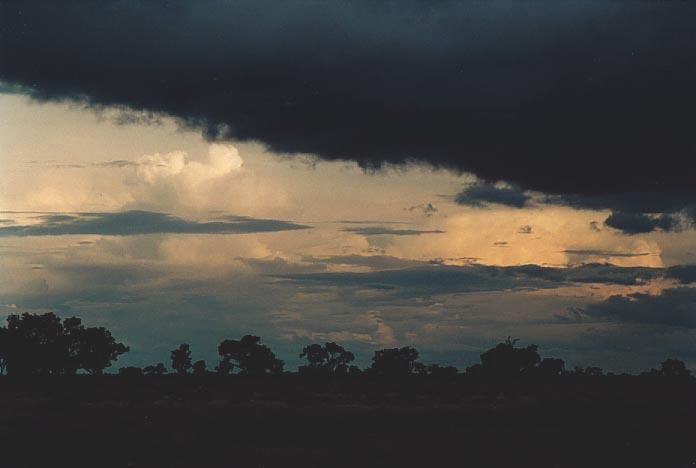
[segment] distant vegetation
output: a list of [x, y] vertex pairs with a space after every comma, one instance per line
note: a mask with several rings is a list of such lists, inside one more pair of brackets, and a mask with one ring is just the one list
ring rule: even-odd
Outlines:
[[[481, 362], [460, 372], [455, 367], [420, 363], [418, 350], [411, 347], [381, 349], [374, 353], [371, 366], [362, 370], [353, 364], [354, 354], [334, 342], [306, 345], [299, 356], [306, 359], [307, 363], [299, 367], [298, 375], [307, 378], [321, 378], [362, 376], [377, 379], [399, 379], [418, 376], [441, 380], [463, 377], [479, 380], [501, 382], [520, 380], [552, 381], [566, 376], [590, 378], [612, 377], [596, 367], [577, 367], [568, 371], [562, 358], [541, 358], [536, 345], [517, 347], [517, 340], [508, 339], [480, 355]], [[0, 372], [10, 377], [65, 376], [80, 373], [99, 375], [130, 348], [118, 342], [105, 327], [85, 327], [77, 317], [62, 319], [52, 313], [40, 314], [25, 314], [8, 316], [6, 326], [0, 328]], [[170, 352], [170, 365], [173, 373], [181, 376], [226, 375], [234, 374], [252, 376], [278, 375], [283, 373], [284, 364], [258, 336], [246, 335], [239, 340], [227, 339], [218, 345], [219, 363], [210, 371], [204, 360], [192, 361], [190, 346], [185, 343]], [[668, 379], [672, 381], [691, 381], [693, 377], [683, 361], [667, 358], [659, 368], [642, 373], [640, 377]], [[122, 377], [157, 376], [169, 373], [162, 362], [143, 367], [125, 367], [118, 370]]]

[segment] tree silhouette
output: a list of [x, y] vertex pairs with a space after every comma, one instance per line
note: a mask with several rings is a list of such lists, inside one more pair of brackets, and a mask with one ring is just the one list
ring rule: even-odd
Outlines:
[[96, 328], [83, 326], [80, 319], [73, 317], [62, 320], [53, 313], [41, 314], [24, 313], [20, 315], [10, 315], [7, 319], [7, 327], [0, 328], [0, 352], [3, 365], [9, 375], [18, 376], [43, 375], [70, 375], [81, 369], [91, 374], [99, 374], [122, 354], [128, 351], [128, 347], [116, 341], [108, 330], [102, 327]]
[[167, 372], [166, 368], [163, 363], [158, 363], [155, 365], [149, 365], [144, 368], [143, 371], [145, 375], [162, 375], [166, 373]]
[[518, 340], [512, 340], [509, 336], [505, 342], [501, 343], [480, 355], [481, 363], [479, 371], [486, 375], [498, 378], [512, 378], [524, 374], [530, 374], [536, 367], [541, 359], [537, 351], [537, 345], [530, 345], [525, 348], [516, 348], [515, 345]]
[[248, 375], [277, 374], [282, 372], [284, 364], [282, 360], [277, 359], [275, 355], [267, 346], [260, 344], [260, 337], [251, 335], [246, 335], [239, 340], [224, 340], [218, 347], [218, 352], [221, 357], [221, 361], [218, 367], [218, 372], [223, 373], [229, 373], [235, 368], [239, 369], [239, 374]]
[[674, 379], [687, 379], [691, 376], [691, 372], [686, 368], [685, 362], [675, 359], [668, 359], [661, 363], [659, 372], [659, 376]]
[[121, 343], [117, 343], [109, 331], [103, 327], [95, 328], [88, 328], [80, 327], [74, 334], [74, 347], [76, 350], [79, 368], [83, 369], [91, 374], [102, 374], [105, 368], [111, 366], [111, 361], [116, 360], [118, 356], [128, 351], [130, 349]]
[[34, 375], [54, 375], [61, 374], [66, 362], [67, 352], [64, 348], [63, 331], [60, 318], [52, 313], [40, 315], [25, 313], [21, 315], [10, 315], [7, 319], [7, 371], [9, 375], [23, 376]]
[[189, 370], [192, 366], [191, 361], [191, 355], [190, 346], [185, 343], [180, 345], [177, 349], [171, 351], [171, 366], [178, 374], [182, 375], [187, 374]]
[[90, 351], [82, 348], [81, 343], [84, 339], [84, 327], [80, 319], [76, 317], [71, 317], [63, 320], [63, 341], [65, 349], [63, 372], [66, 374], [75, 374], [82, 366], [83, 353]]
[[418, 351], [414, 348], [406, 347], [400, 348], [384, 349], [376, 351], [373, 357], [373, 362], [370, 371], [376, 375], [388, 377], [394, 377], [407, 376], [416, 373], [423, 365], [417, 362], [418, 356]]
[[355, 359], [353, 354], [334, 342], [328, 342], [323, 346], [319, 344], [312, 344], [305, 347], [299, 357], [307, 357], [308, 365], [299, 367], [299, 373], [304, 374], [326, 375], [347, 374], [349, 371], [349, 363]]
[[205, 360], [198, 360], [192, 365], [193, 374], [198, 376], [207, 374], [206, 373], [206, 365]]

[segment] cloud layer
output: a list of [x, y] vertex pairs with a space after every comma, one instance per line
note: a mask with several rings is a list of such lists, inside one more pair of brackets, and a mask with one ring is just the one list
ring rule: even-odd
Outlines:
[[345, 232], [349, 232], [367, 236], [389, 235], [404, 236], [408, 236], [428, 234], [440, 234], [445, 233], [445, 231], [439, 230], [429, 230], [407, 229], [400, 229], [381, 226], [370, 226], [366, 227], [346, 228], [342, 230]]
[[583, 312], [592, 317], [622, 323], [638, 323], [676, 327], [691, 329], [696, 328], [696, 288], [669, 288], [656, 295], [637, 293], [626, 296], [613, 296], [603, 302], [588, 306]]
[[240, 216], [228, 216], [223, 220], [202, 222], [187, 220], [167, 214], [147, 211], [132, 210], [122, 212], [106, 213], [44, 214], [36, 217], [36, 222], [32, 224], [19, 224], [0, 227], [0, 237], [9, 236], [22, 236], [99, 235], [110, 235], [123, 236], [147, 234], [242, 234], [307, 229], [311, 227], [285, 221], [266, 219], [258, 219]]
[[[273, 276], [289, 280], [297, 284], [362, 288], [392, 291], [398, 295], [413, 297], [472, 292], [554, 288], [575, 283], [595, 283], [625, 285], [636, 285], [665, 276], [665, 271], [659, 268], [627, 267], [617, 267], [607, 264], [590, 264], [567, 268], [557, 268], [528, 265], [505, 267], [498, 267], [482, 265], [456, 266], [440, 265], [429, 265], [424, 262], [420, 265], [408, 268], [378, 270], [369, 272], [335, 272], [278, 274]], [[383, 264], [385, 257], [379, 256], [376, 265]], [[355, 264], [355, 259], [336, 257], [351, 263]]]
[[647, 199], [664, 200], [673, 209], [694, 204], [692, 114], [696, 99], [696, 44], [690, 40], [696, 4], [682, 1], [492, 2], [391, 2], [331, 1], [316, 3], [281, 1], [272, 6], [253, 1], [224, 3], [213, 0], [135, 2], [70, 0], [63, 2], [27, 0], [1, 3], [0, 77], [14, 93], [19, 85], [38, 99], [77, 100], [92, 106], [115, 106], [151, 114], [164, 113], [177, 117], [187, 126], [201, 128], [210, 139], [228, 138], [261, 141], [278, 153], [311, 153], [327, 159], [352, 159], [367, 167], [416, 160], [475, 173], [487, 180], [503, 180], [544, 193], [589, 195], [603, 199], [603, 204], [619, 205], [614, 195], [640, 191]]

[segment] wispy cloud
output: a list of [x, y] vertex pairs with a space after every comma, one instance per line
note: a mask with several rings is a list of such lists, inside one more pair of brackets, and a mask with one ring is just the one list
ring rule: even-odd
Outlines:
[[609, 257], [639, 257], [651, 255], [651, 252], [626, 252], [609, 250], [587, 249], [567, 249], [562, 251], [568, 255], [579, 256], [586, 256]]
[[445, 233], [445, 231], [439, 230], [428, 230], [406, 229], [396, 229], [387, 227], [373, 226], [368, 226], [370, 227], [346, 228], [342, 230], [346, 232], [350, 232], [367, 236], [387, 235], [404, 236], [414, 236], [426, 234], [440, 234]]
[[534, 289], [547, 289], [565, 285], [598, 283], [624, 285], [636, 285], [648, 280], [665, 277], [665, 270], [658, 268], [628, 267], [618, 267], [607, 264], [589, 264], [566, 268], [543, 267], [535, 265], [526, 265], [506, 267], [479, 265], [459, 266], [437, 265], [429, 265], [424, 262], [422, 266], [367, 272], [337, 272], [285, 274], [271, 276], [288, 280], [298, 284], [379, 289], [387, 291], [391, 290], [407, 296], [422, 296], [487, 291], [499, 291], [529, 288]]

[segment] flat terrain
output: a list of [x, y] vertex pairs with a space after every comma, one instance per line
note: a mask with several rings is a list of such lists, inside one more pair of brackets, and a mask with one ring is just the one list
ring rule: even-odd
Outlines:
[[0, 381], [0, 441], [3, 467], [315, 467], [433, 467], [446, 466], [479, 467], [696, 467], [696, 389], [693, 385], [635, 380], [564, 382], [507, 385], [477, 384], [460, 379], [450, 382], [415, 380], [385, 383], [364, 381], [304, 382], [292, 377], [260, 380], [233, 378], [179, 378], [169, 376], [130, 380], [111, 377], [21, 383]]

